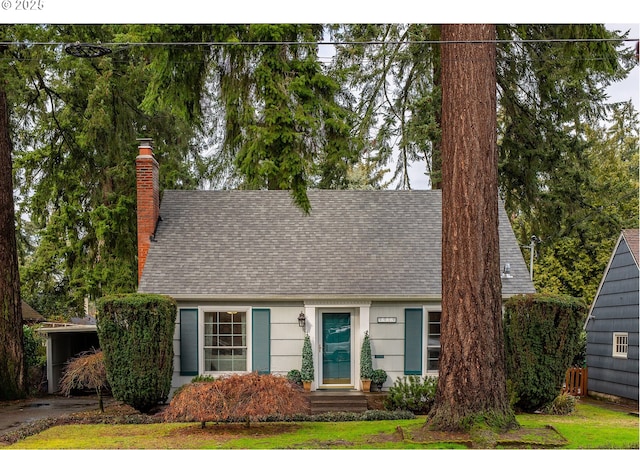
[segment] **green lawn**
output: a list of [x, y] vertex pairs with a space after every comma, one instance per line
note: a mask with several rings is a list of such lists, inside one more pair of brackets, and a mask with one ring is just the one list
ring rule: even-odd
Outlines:
[[[209, 424], [203, 429], [197, 424], [176, 423], [141, 425], [69, 425], [54, 427], [18, 442], [10, 447], [19, 448], [328, 448], [465, 448], [470, 445], [468, 436], [439, 434], [428, 432], [423, 427], [424, 417], [412, 420], [326, 423], [267, 423], [253, 424], [248, 429], [241, 424], [223, 425]], [[587, 404], [579, 404], [576, 412], [569, 416], [523, 415], [517, 416], [522, 428], [513, 434], [499, 435], [497, 446], [515, 447], [519, 448], [560, 445], [566, 448], [639, 448], [638, 417]]]

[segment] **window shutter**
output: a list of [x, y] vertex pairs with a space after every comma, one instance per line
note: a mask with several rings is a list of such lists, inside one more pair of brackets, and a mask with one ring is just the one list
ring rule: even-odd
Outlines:
[[198, 309], [180, 309], [180, 375], [193, 376], [198, 374]]
[[256, 371], [260, 374], [266, 374], [270, 373], [270, 309], [252, 309], [252, 370]]
[[405, 309], [405, 338], [404, 353], [405, 359], [404, 375], [422, 375], [422, 360], [423, 334], [422, 329], [423, 317], [423, 313], [422, 309]]

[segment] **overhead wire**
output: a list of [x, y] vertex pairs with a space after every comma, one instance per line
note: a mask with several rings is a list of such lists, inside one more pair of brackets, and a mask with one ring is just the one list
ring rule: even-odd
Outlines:
[[461, 40], [391, 40], [383, 41], [379, 40], [361, 41], [218, 41], [196, 42], [62, 42], [50, 41], [44, 42], [32, 41], [10, 41], [0, 42], [0, 45], [49, 46], [82, 45], [115, 46], [203, 46], [263, 46], [286, 45], [327, 45], [331, 46], [340, 45], [398, 45], [402, 44], [413, 45], [458, 44], [486, 44], [533, 43], [579, 43], [602, 42], [639, 42], [638, 38], [622, 38], [571, 38], [529, 39]]

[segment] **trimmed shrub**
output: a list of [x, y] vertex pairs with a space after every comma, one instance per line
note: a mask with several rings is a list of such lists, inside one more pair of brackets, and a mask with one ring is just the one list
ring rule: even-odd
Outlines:
[[303, 381], [310, 382], [314, 380], [314, 373], [313, 354], [309, 335], [305, 334], [303, 345], [302, 354], [301, 379]]
[[433, 405], [435, 398], [438, 381], [436, 377], [427, 376], [423, 378], [416, 375], [410, 375], [397, 379], [390, 388], [387, 396], [384, 401], [385, 409], [393, 411], [398, 410], [410, 411], [415, 414], [422, 415], [428, 413]]
[[255, 372], [241, 375], [237, 374], [217, 379], [213, 382], [188, 384], [175, 394], [169, 406], [163, 413], [166, 420], [178, 420], [190, 422], [201, 422], [203, 429], [206, 422], [245, 422], [248, 426], [251, 421], [264, 420], [268, 417], [277, 415], [281, 417], [293, 415], [306, 410], [307, 404], [300, 389], [296, 387], [284, 377], [272, 375], [261, 375]]
[[365, 331], [364, 337], [363, 339], [360, 357], [360, 378], [364, 380], [371, 380], [373, 373], [372, 360], [372, 356], [369, 333], [368, 331]]
[[302, 385], [302, 376], [300, 370], [296, 369], [291, 369], [287, 374], [287, 379], [292, 383], [296, 385]]
[[166, 401], [170, 391], [173, 368], [173, 338], [176, 314], [176, 302], [168, 296], [145, 294], [129, 294], [104, 297], [97, 301], [97, 329], [101, 347], [103, 351], [108, 380], [112, 390], [113, 397], [144, 413], [148, 412], [160, 402]]
[[554, 400], [561, 390], [565, 375], [580, 347], [580, 333], [588, 310], [587, 306], [582, 299], [559, 295], [552, 296], [535, 294], [514, 296], [504, 303], [504, 332], [507, 376], [514, 391], [514, 395], [517, 399], [516, 408], [529, 412], [535, 411]]
[[377, 389], [382, 389], [383, 384], [385, 383], [388, 378], [387, 372], [383, 369], [375, 369], [372, 373], [372, 379], [371, 377], [372, 384], [374, 384], [379, 388]]

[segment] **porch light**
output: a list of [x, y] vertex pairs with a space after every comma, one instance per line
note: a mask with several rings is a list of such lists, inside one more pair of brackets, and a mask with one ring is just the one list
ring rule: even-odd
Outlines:
[[301, 311], [298, 317], [298, 321], [299, 327], [304, 328], [306, 323], [306, 318], [304, 312]]
[[504, 266], [501, 276], [503, 278], [512, 278], [512, 276], [510, 272], [510, 264], [508, 263], [507, 262]]

